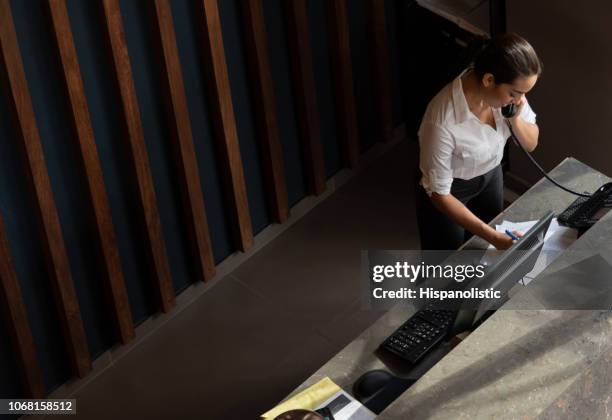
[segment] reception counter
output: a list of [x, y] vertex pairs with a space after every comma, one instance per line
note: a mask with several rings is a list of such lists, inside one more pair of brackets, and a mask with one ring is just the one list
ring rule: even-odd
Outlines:
[[[415, 311], [411, 307], [395, 306], [355, 339], [296, 389], [294, 394], [327, 376], [350, 393], [353, 383], [364, 373], [373, 369], [384, 369], [398, 376], [419, 379], [379, 415], [380, 419], [461, 419], [606, 418], [612, 415], [612, 351], [612, 313], [604, 310], [555, 310], [537, 309], [515, 310], [526, 296], [520, 292], [514, 294], [510, 301], [458, 344], [449, 344], [440, 347], [429, 356], [427, 361], [409, 369], [376, 351], [379, 345]], [[576, 198], [542, 179], [518, 199], [491, 223], [499, 223], [503, 219], [519, 221], [537, 219], [549, 210], [559, 213]], [[612, 264], [612, 216], [608, 214], [579, 238], [536, 278], [534, 282], [572, 263], [574, 259], [597, 254]], [[611, 179], [573, 158], [567, 158], [550, 173], [559, 182], [578, 191], [592, 191]], [[464, 248], [483, 249], [488, 245], [479, 238], [472, 238]], [[537, 303], [527, 301], [524, 307], [537, 308]]]

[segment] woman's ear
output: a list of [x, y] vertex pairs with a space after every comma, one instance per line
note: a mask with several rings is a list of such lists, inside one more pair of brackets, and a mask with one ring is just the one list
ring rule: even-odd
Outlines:
[[495, 79], [493, 74], [490, 73], [486, 73], [483, 75], [482, 82], [485, 88], [487, 88], [491, 87], [495, 85]]

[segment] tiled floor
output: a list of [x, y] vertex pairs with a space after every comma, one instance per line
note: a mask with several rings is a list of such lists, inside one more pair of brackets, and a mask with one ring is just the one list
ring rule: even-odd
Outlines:
[[76, 393], [80, 419], [254, 419], [281, 399], [382, 314], [362, 309], [359, 300], [360, 250], [373, 248], [414, 249], [418, 247], [418, 237], [412, 201], [412, 176], [416, 159], [414, 143], [404, 142], [395, 147], [225, 278], [97, 377]]

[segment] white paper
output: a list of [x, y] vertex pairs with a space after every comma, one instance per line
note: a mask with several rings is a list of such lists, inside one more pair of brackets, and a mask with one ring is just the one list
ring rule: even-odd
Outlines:
[[[340, 390], [320, 405], [317, 409], [329, 406], [335, 420], [374, 420], [377, 416], [349, 394], [343, 390]], [[344, 401], [348, 398], [348, 403], [341, 402], [340, 405], [334, 402], [339, 398]]]
[[[566, 249], [577, 239], [577, 231], [571, 228], [560, 226], [556, 218], [553, 218], [545, 235], [543, 247], [535, 264], [533, 270], [526, 275], [522, 282], [523, 284], [527, 284], [536, 277], [562, 253]], [[497, 232], [504, 232], [508, 229], [511, 233], [515, 230], [524, 234], [538, 222], [537, 220], [520, 222], [514, 222], [503, 220], [501, 224], [496, 226]], [[488, 249], [481, 261], [484, 264], [491, 265], [502, 251], [497, 250], [490, 244]]]

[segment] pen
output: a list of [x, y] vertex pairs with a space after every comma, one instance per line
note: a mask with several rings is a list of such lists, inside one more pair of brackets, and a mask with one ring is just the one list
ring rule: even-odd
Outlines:
[[507, 229], [506, 228], [505, 233], [510, 237], [511, 237], [512, 240], [518, 240], [519, 238]]

